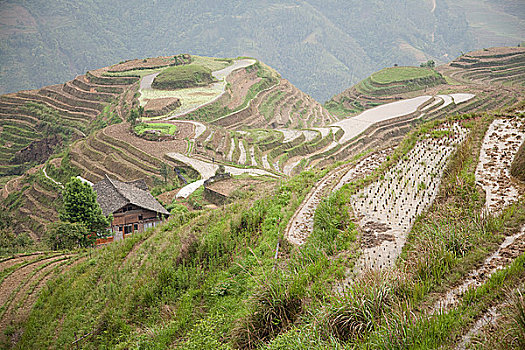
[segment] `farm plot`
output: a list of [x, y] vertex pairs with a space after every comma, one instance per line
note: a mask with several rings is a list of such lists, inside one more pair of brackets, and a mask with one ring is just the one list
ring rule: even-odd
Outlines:
[[431, 203], [437, 194], [442, 174], [448, 159], [457, 145], [463, 141], [468, 131], [456, 123], [436, 130], [435, 135], [445, 135], [440, 137], [432, 137], [428, 133], [426, 138], [418, 142], [412, 150], [394, 167], [384, 174], [380, 181], [375, 182], [360, 191], [352, 197], [353, 208], [363, 232], [363, 253], [357, 269], [380, 269], [393, 266], [405, 243], [407, 235], [416, 217], [424, 211]]
[[[9, 327], [17, 327], [28, 315], [37, 297], [40, 290], [45, 286], [46, 282], [56, 274], [67, 270], [78, 257], [54, 253], [38, 253], [32, 255], [16, 257], [2, 261], [0, 265], [0, 329], [5, 330]], [[12, 341], [16, 342], [16, 338], [20, 333], [19, 329], [12, 333]], [[6, 336], [2, 331], [0, 339]]]
[[[169, 119], [174, 119], [191, 112], [203, 106], [211, 103], [215, 101], [224, 94], [226, 86], [226, 77], [235, 70], [253, 65], [256, 61], [249, 59], [237, 60], [230, 66], [212, 72], [212, 76], [218, 81], [207, 86], [201, 87], [196, 87], [173, 90], [159, 90], [151, 88], [151, 84], [160, 72], [155, 72], [142, 78], [139, 101], [141, 106], [145, 106], [149, 101], [164, 98], [178, 98], [181, 105], [170, 112]], [[160, 116], [162, 119], [164, 116]]]
[[[197, 189], [204, 184], [204, 181], [215, 175], [215, 174], [220, 165], [214, 163], [210, 163], [196, 158], [191, 158], [179, 153], [169, 153], [165, 155], [170, 159], [189, 165], [201, 175], [202, 179], [195, 182], [191, 183], [179, 190], [176, 196], [178, 198], [186, 198]], [[275, 175], [264, 170], [248, 168], [246, 169], [229, 166], [225, 166], [225, 171], [233, 175], [237, 175], [248, 174], [254, 176], [263, 176], [265, 175], [275, 177]]]
[[446, 293], [432, 308], [433, 313], [446, 311], [456, 304], [467, 290], [478, 287], [487, 281], [494, 272], [507, 266], [525, 250], [525, 226], [523, 226], [520, 231], [510, 236], [506, 237], [495, 252], [485, 259], [481, 266], [467, 275], [459, 285]]
[[338, 190], [344, 185], [359, 178], [363, 178], [369, 174], [381, 164], [392, 151], [391, 149], [387, 149], [369, 155], [364, 158], [355, 164], [345, 165], [336, 169], [324, 177], [312, 190], [294, 214], [288, 225], [284, 236], [292, 243], [298, 245], [302, 245], [313, 231], [315, 211], [322, 200], [328, 193]]
[[522, 118], [501, 118], [493, 121], [486, 133], [480, 153], [480, 160], [476, 169], [476, 180], [482, 187], [486, 194], [486, 208], [489, 212], [498, 213], [505, 207], [517, 200], [520, 192], [523, 192], [523, 188], [511, 180], [510, 171], [510, 166], [520, 146], [525, 138], [525, 124]]

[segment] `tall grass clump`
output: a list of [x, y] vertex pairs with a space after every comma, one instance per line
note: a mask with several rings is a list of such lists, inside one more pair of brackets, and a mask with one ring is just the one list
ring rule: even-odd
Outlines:
[[508, 311], [511, 321], [510, 333], [511, 339], [511, 344], [516, 346], [521, 349], [525, 348], [525, 289], [517, 289], [512, 298]]
[[256, 287], [252, 294], [248, 300], [247, 314], [240, 318], [232, 331], [232, 337], [234, 345], [238, 348], [243, 349], [253, 349], [262, 343], [271, 340], [280, 333], [288, 329], [294, 322], [302, 310], [302, 303], [300, 290], [295, 287], [291, 278], [281, 273], [277, 272], [264, 277], [256, 282]]

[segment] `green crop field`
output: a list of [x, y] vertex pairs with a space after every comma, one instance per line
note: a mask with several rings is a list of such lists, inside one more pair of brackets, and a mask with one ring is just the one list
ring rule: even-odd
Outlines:
[[187, 66], [176, 66], [170, 67], [162, 71], [153, 81], [152, 86], [154, 89], [169, 90], [173, 90], [177, 89], [208, 85], [214, 80], [211, 74], [211, 69], [198, 65], [189, 65]]
[[372, 81], [379, 84], [388, 84], [396, 82], [400, 82], [413, 79], [417, 79], [435, 76], [436, 78], [440, 75], [433, 70], [428, 68], [414, 67], [390, 67], [375, 73], [371, 76]]
[[192, 62], [190, 66], [194, 65], [203, 67], [212, 70], [210, 71], [215, 71], [220, 70], [232, 64], [234, 60], [222, 58], [217, 58], [201, 56], [192, 55]]
[[171, 124], [167, 123], [142, 123], [136, 126], [135, 127], [135, 132], [139, 135], [141, 135], [147, 131], [152, 130], [157, 130], [161, 132], [161, 134], [166, 135], [174, 135], [174, 134], [177, 129], [176, 125]]

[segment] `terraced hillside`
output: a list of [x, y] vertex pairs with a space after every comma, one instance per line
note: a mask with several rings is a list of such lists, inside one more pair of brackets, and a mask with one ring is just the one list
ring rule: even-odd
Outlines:
[[[481, 148], [492, 149], [495, 138], [515, 143], [514, 128], [522, 128], [522, 116], [514, 114], [471, 113], [449, 116], [447, 120], [430, 121], [413, 130], [396, 148], [359, 156], [345, 164], [323, 170], [315, 169], [283, 181], [279, 187], [255, 199], [247, 197], [216, 209], [177, 215], [166, 225], [96, 251], [90, 259], [55, 281], [32, 310], [16, 346], [23, 347], [46, 344], [62, 348], [77, 343], [88, 350], [103, 347], [209, 348], [266, 349], [307, 347], [313, 349], [390, 346], [393, 340], [398, 348], [434, 348], [455, 349], [490, 334], [483, 323], [494, 311], [498, 320], [513, 302], [509, 294], [525, 288], [524, 241], [525, 208], [522, 194], [518, 201], [508, 201], [501, 214], [483, 216], [485, 201], [475, 175]], [[286, 226], [312, 197], [319, 200], [313, 211], [313, 226], [297, 246], [287, 242]], [[514, 335], [515, 329], [503, 321], [495, 324], [495, 332]], [[499, 163], [499, 154], [488, 152], [487, 156]], [[510, 338], [500, 338], [500, 344], [513, 344]], [[397, 251], [390, 258], [387, 247]], [[262, 312], [271, 319], [259, 319]]]
[[364, 80], [354, 86], [331, 98], [324, 106], [335, 115], [344, 116], [361, 112], [366, 109], [382, 104], [401, 99], [403, 94], [410, 92], [423, 90], [425, 93], [427, 89], [437, 86], [446, 84], [446, 81], [442, 75], [431, 68], [419, 67], [391, 67], [382, 70], [373, 74]]
[[[26, 233], [39, 244], [48, 224], [57, 220], [62, 185], [73, 175], [95, 183], [107, 175], [125, 182], [143, 178], [174, 211], [169, 223], [94, 251], [91, 257], [51, 283], [26, 319], [34, 295], [52, 273], [79, 258], [60, 253], [0, 262], [1, 291], [6, 288], [0, 331], [7, 346], [29, 347], [138, 348], [236, 348], [240, 349], [390, 347], [393, 338], [397, 348], [452, 348], [468, 341], [490, 308], [504, 309], [506, 287], [525, 286], [523, 263], [524, 186], [511, 168], [520, 168], [525, 135], [522, 109], [525, 94], [522, 88], [454, 77], [451, 69], [469, 71], [459, 67], [419, 68], [396, 67], [378, 72], [357, 88], [369, 92], [372, 101], [340, 119], [263, 64], [249, 58], [225, 59], [196, 57], [182, 64], [201, 65], [211, 71], [214, 81], [208, 85], [161, 91], [151, 87], [158, 73], [179, 61], [171, 57], [129, 61], [91, 72], [63, 86], [88, 84], [81, 91], [114, 95], [114, 99], [69, 103], [90, 118], [76, 124], [63, 124], [72, 131], [59, 133], [64, 150], [33, 164], [22, 176], [10, 177], [2, 189], [2, 206], [15, 217], [16, 234]], [[18, 137], [42, 139], [66, 117], [45, 99], [20, 106], [38, 116], [32, 125], [27, 114], [11, 120], [28, 126]], [[204, 201], [211, 179], [220, 169], [234, 177], [219, 183], [230, 200], [216, 204]], [[141, 117], [140, 107], [165, 98], [180, 101], [152, 116], [144, 116], [134, 124], [126, 120]], [[7, 136], [15, 133], [13, 124], [4, 124]], [[114, 115], [124, 121], [105, 126]], [[52, 120], [46, 128], [37, 128], [41, 120]], [[5, 141], [21, 144], [23, 140], [7, 137]]]
[[115, 78], [103, 76], [104, 69], [90, 72], [64, 84], [45, 87], [38, 90], [24, 91], [0, 96], [0, 118], [2, 147], [0, 151], [0, 176], [20, 174], [30, 166], [44, 162], [55, 150], [75, 139], [84, 137], [91, 129], [120, 121], [130, 107], [134, 92], [131, 91], [138, 78]]
[[40, 292], [46, 285], [49, 281], [62, 274], [84, 259], [81, 255], [71, 254], [64, 254], [52, 252], [40, 252], [40, 253], [20, 255], [7, 258], [0, 260], [0, 329], [4, 330], [0, 335], [0, 344], [5, 347], [17, 342], [22, 334], [19, 327], [28, 317], [34, 304], [37, 300]]
[[457, 80], [466, 82], [500, 84], [504, 86], [522, 88], [525, 84], [525, 48], [519, 47], [508, 47], [506, 48], [491, 48], [468, 53], [461, 56], [447, 65], [440, 67], [440, 71]]

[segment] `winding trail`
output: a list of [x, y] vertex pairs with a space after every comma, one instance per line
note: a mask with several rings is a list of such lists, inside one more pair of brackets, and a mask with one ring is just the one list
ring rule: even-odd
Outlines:
[[43, 166], [42, 170], [45, 177], [54, 183], [63, 188], [64, 186], [60, 183], [55, 180], [49, 176], [48, 175], [46, 171], [46, 166]]
[[[204, 184], [205, 180], [209, 179], [210, 177], [214, 176], [219, 166], [218, 164], [214, 164], [195, 158], [191, 158], [179, 153], [168, 153], [166, 156], [171, 159], [188, 165], [197, 171], [198, 171], [202, 179], [195, 182], [191, 183], [179, 190], [176, 196], [178, 198], [186, 198], [197, 189]], [[248, 174], [254, 176], [270, 176], [275, 177], [276, 175], [267, 171], [260, 169], [246, 168], [246, 169], [229, 166], [225, 166], [225, 170], [232, 175]]]
[[355, 164], [346, 164], [332, 171], [319, 181], [306, 197], [301, 205], [295, 212], [287, 226], [284, 236], [292, 243], [298, 245], [302, 245], [313, 231], [315, 211], [320, 202], [330, 193], [339, 189], [345, 184], [368, 175], [380, 165], [393, 150], [389, 149], [370, 154]]
[[481, 185], [486, 194], [486, 211], [493, 213], [499, 213], [507, 206], [517, 201], [519, 196], [523, 191], [523, 187], [512, 181], [510, 173], [510, 166], [520, 146], [525, 141], [525, 123], [523, 118], [505, 118], [495, 119], [491, 124], [486, 132], [480, 152], [479, 161], [475, 174], [477, 183]]

